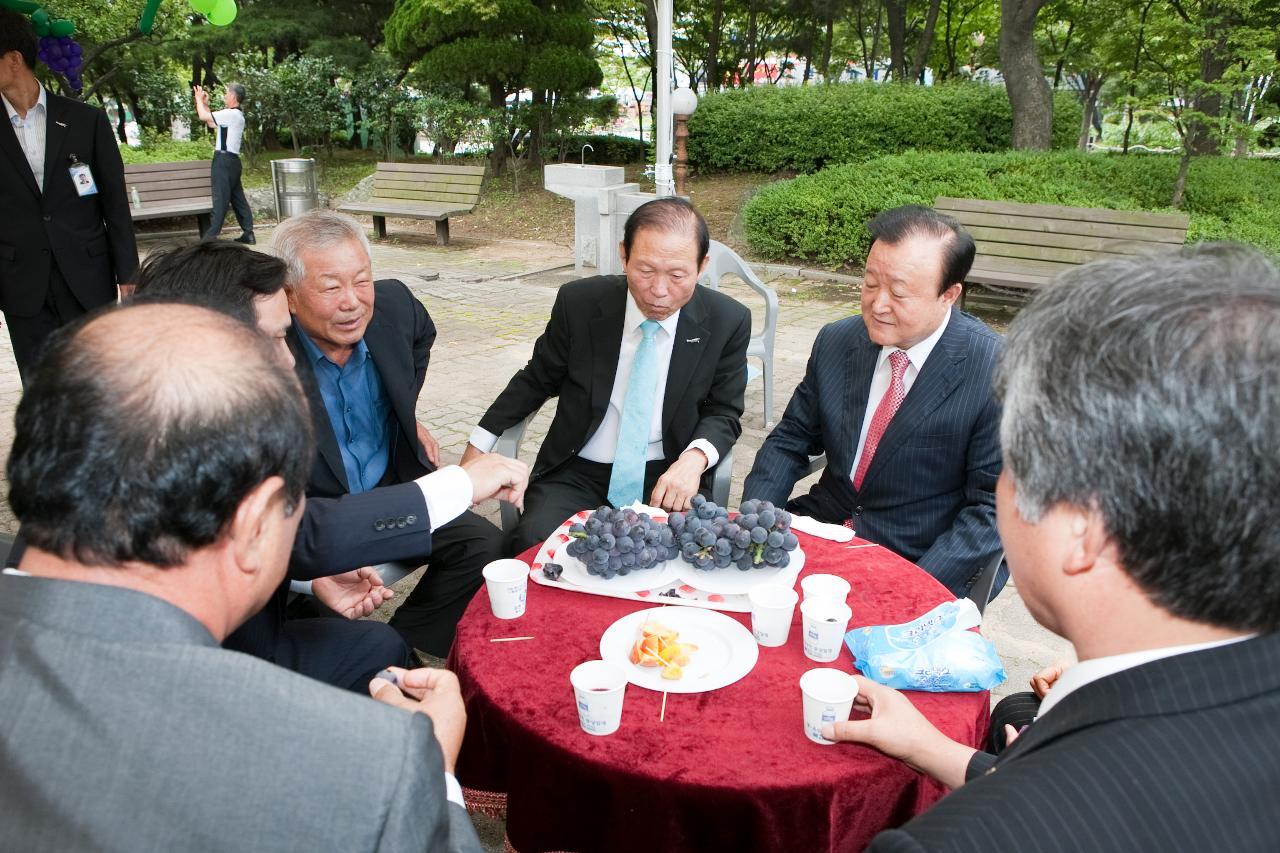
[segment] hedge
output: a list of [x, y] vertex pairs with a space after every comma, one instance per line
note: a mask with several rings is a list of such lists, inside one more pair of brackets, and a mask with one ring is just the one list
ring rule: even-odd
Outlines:
[[169, 139], [155, 140], [148, 140], [144, 146], [136, 148], [125, 146], [120, 147], [122, 158], [125, 164], [134, 164], [199, 160], [211, 160], [213, 148], [211, 140], [205, 139], [182, 141]]
[[[839, 167], [762, 187], [744, 206], [743, 221], [747, 241], [757, 257], [810, 259], [832, 266], [862, 263], [870, 242], [864, 224], [881, 211], [907, 203], [931, 204], [938, 195], [1116, 209], [1168, 211], [1178, 164], [1177, 156], [1085, 154], [1076, 152], [977, 154], [925, 153], [915, 152]], [[1206, 157], [1192, 161], [1182, 208], [1191, 217], [1188, 240], [1235, 239], [1280, 255], [1280, 161]]]
[[[1011, 113], [1004, 87], [980, 83], [927, 86], [899, 86], [864, 82], [802, 87], [761, 86], [704, 96], [689, 121], [689, 162], [702, 171], [813, 172], [830, 165], [861, 162], [910, 150], [998, 152], [1010, 148]], [[1074, 95], [1066, 91], [1055, 95], [1054, 148], [1071, 148], [1076, 144], [1082, 111]]]
[[[580, 134], [572, 137], [567, 147], [566, 162], [578, 162], [582, 153], [582, 147], [586, 144], [592, 145], [592, 150], [585, 152], [585, 161], [590, 164], [609, 164], [620, 165], [647, 161], [648, 145], [637, 138], [612, 134]], [[546, 158], [550, 163], [558, 154], [558, 150]]]

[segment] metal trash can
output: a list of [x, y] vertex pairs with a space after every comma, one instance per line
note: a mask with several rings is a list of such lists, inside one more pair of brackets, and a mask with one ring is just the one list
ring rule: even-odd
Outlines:
[[271, 166], [277, 221], [306, 212], [317, 207], [319, 202], [314, 158], [286, 158], [272, 161]]

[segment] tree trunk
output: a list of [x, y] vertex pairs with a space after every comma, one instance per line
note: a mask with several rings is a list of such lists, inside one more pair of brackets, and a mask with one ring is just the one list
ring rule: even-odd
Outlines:
[[[500, 175], [506, 164], [508, 149], [508, 141], [505, 118], [500, 118], [501, 129], [491, 128], [492, 149], [490, 158], [491, 162], [491, 171], [494, 176]], [[489, 87], [490, 106], [496, 110], [503, 110], [505, 106], [506, 94], [500, 85], [492, 82]]]
[[541, 173], [543, 164], [542, 151], [542, 144], [546, 133], [547, 115], [544, 108], [547, 103], [546, 90], [535, 90], [532, 95], [533, 112], [535, 119], [530, 128], [529, 145], [527, 160], [531, 166]]
[[941, 0], [930, 0], [925, 23], [916, 46], [915, 56], [912, 65], [910, 79], [923, 82], [922, 78], [935, 36], [936, 24]]
[[829, 5], [825, 25], [825, 29], [821, 65], [821, 72], [824, 78], [824, 83], [830, 84], [830, 70], [833, 39], [834, 13]]
[[887, 26], [890, 44], [891, 74], [894, 82], [906, 84], [911, 80], [908, 74], [906, 55], [907, 0], [885, 0], [884, 5], [887, 12]]
[[113, 96], [117, 106], [117, 123], [116, 130], [119, 142], [127, 145], [127, 139], [125, 107], [124, 100], [117, 94], [113, 92]]
[[1175, 209], [1180, 209], [1184, 194], [1187, 175], [1192, 154], [1185, 143], [1183, 149], [1175, 182], [1171, 205]]
[[1017, 150], [1047, 150], [1051, 147], [1053, 107], [1052, 92], [1046, 80], [1034, 36], [1036, 15], [1045, 0], [1002, 0], [999, 45], [1001, 67], [1012, 112], [1012, 147]]
[[722, 87], [721, 74], [718, 59], [721, 31], [724, 14], [724, 0], [713, 0], [711, 20], [711, 27], [708, 37], [706, 68], [706, 83], [708, 92], [719, 91]]
[[1205, 85], [1191, 100], [1191, 110], [1204, 116], [1191, 116], [1188, 120], [1188, 135], [1185, 145], [1196, 155], [1218, 155], [1220, 148], [1220, 137], [1212, 125], [1222, 114], [1222, 96], [1219, 91], [1208, 87], [1219, 82], [1230, 64], [1230, 50], [1227, 40], [1231, 25], [1225, 19], [1226, 11], [1216, 4], [1206, 4], [1203, 13], [1205, 24], [1205, 43], [1200, 55], [1200, 82]]
[[1104, 76], [1095, 72], [1087, 72], [1083, 78], [1084, 89], [1082, 93], [1084, 97], [1084, 111], [1077, 146], [1079, 151], [1087, 151], [1092, 122], [1092, 117], [1097, 107], [1097, 103]]

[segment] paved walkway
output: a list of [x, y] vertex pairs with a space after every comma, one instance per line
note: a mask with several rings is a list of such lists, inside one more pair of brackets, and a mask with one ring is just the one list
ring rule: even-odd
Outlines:
[[[451, 247], [436, 247], [432, 236], [408, 234], [377, 243], [373, 248], [375, 276], [402, 278], [427, 305], [439, 331], [418, 413], [440, 443], [445, 460], [455, 461], [462, 454], [468, 434], [515, 371], [526, 363], [536, 336], [542, 331], [559, 285], [573, 278], [570, 249], [549, 243], [455, 239]], [[803, 372], [814, 336], [823, 325], [853, 312], [856, 298], [847, 287], [832, 287], [774, 275], [769, 278], [782, 303], [775, 351], [775, 418], [779, 416]], [[1071, 659], [1069, 646], [1035, 624], [1011, 585], [988, 607], [985, 633], [994, 640], [1011, 678], [995, 693], [1024, 689], [1033, 671], [1052, 662]], [[743, 481], [768, 430], [763, 419], [761, 381], [748, 385], [743, 434], [736, 447], [731, 506], [740, 500]], [[22, 394], [7, 335], [0, 335], [0, 453], [7, 455], [13, 436], [13, 412]], [[549, 405], [534, 419], [521, 456], [530, 464], [554, 412]], [[759, 327], [764, 305], [749, 289], [726, 282], [723, 289], [752, 308]], [[7, 504], [0, 506], [0, 528], [12, 532], [17, 526]], [[497, 522], [497, 502], [488, 502], [480, 510]], [[258, 231], [263, 242], [269, 241], [270, 230]], [[144, 252], [161, 244], [151, 242], [143, 245]]]

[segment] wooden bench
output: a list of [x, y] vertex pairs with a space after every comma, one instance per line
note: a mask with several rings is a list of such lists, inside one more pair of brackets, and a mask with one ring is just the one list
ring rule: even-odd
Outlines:
[[[209, 229], [212, 207], [210, 172], [210, 164], [208, 160], [126, 165], [124, 169], [132, 219], [136, 221], [169, 217], [195, 215], [201, 235]], [[137, 190], [141, 205], [133, 204], [133, 189]]]
[[935, 200], [935, 209], [957, 218], [976, 241], [977, 255], [965, 284], [980, 284], [993, 290], [996, 302], [1019, 303], [1033, 290], [1067, 269], [1112, 255], [1172, 250], [1184, 243], [1189, 222], [1187, 214], [1083, 208], [944, 197]]
[[349, 213], [372, 215], [375, 233], [380, 238], [386, 237], [386, 216], [433, 220], [438, 245], [449, 245], [449, 217], [471, 212], [477, 205], [485, 172], [485, 167], [454, 166], [425, 163], [392, 163], [378, 162], [373, 193], [366, 201], [343, 204], [337, 209]]

